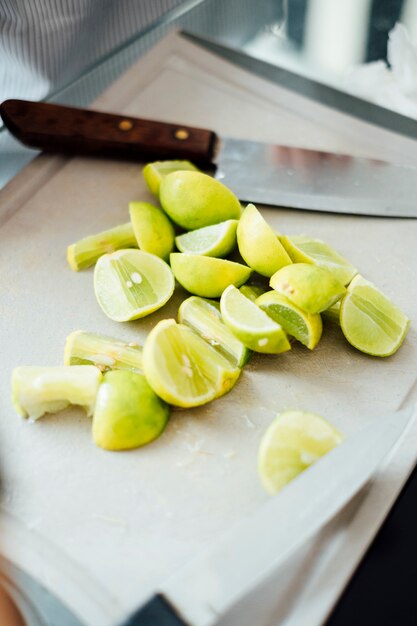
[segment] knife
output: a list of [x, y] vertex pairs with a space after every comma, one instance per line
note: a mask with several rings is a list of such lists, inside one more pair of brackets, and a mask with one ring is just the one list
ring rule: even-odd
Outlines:
[[163, 584], [156, 595], [124, 622], [122, 626], [214, 626], [220, 617], [248, 593], [256, 588], [302, 545], [325, 525], [369, 480], [383, 460], [417, 416], [417, 406], [409, 408], [374, 419], [363, 429], [333, 450], [296, 478], [281, 492], [264, 505], [253, 515], [219, 539], [212, 549], [181, 569]]
[[74, 108], [55, 104], [17, 100], [6, 100], [0, 106], [0, 114], [6, 127], [19, 140], [30, 147], [48, 151], [85, 155], [118, 157], [142, 160], [173, 159], [188, 159], [203, 168], [215, 167], [215, 176], [231, 189], [241, 200], [270, 205], [339, 213], [412, 218], [417, 218], [417, 169], [413, 167], [328, 152], [256, 142], [218, 136], [214, 131], [182, 125]]

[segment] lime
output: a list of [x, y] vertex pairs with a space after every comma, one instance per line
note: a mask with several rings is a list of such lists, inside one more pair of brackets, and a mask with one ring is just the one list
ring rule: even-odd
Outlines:
[[98, 258], [104, 254], [113, 252], [120, 249], [131, 248], [137, 248], [137, 243], [131, 222], [129, 222], [91, 236], [86, 237], [67, 247], [67, 259], [70, 266], [75, 272], [95, 264]]
[[93, 417], [92, 430], [93, 439], [97, 446], [107, 450], [125, 450], [139, 447], [149, 443], [158, 437], [164, 429], [168, 421], [170, 410], [168, 405], [155, 394], [142, 374], [124, 370], [106, 372], [97, 394], [96, 403]]
[[100, 370], [92, 365], [80, 365], [78, 366], [36, 367], [32, 366], [25, 366], [14, 368], [12, 375], [12, 402], [17, 412], [24, 417], [34, 421], [46, 413], [52, 413], [60, 411], [71, 405], [81, 405], [90, 416], [93, 412], [97, 393], [102, 377]]
[[186, 253], [215, 257], [226, 257], [236, 246], [236, 232], [238, 221], [233, 219], [185, 233], [176, 237], [175, 241], [177, 247], [181, 252]]
[[269, 277], [282, 267], [292, 263], [290, 258], [280, 241], [278, 237], [270, 227], [257, 209], [253, 204], [249, 204], [245, 209], [239, 222], [237, 230], [237, 240], [240, 253], [247, 264], [261, 275]]
[[239, 291], [247, 298], [254, 302], [256, 301], [258, 297], [265, 293], [265, 289], [259, 286], [255, 285], [251, 285], [245, 284], [239, 288]]
[[340, 322], [343, 334], [351, 345], [363, 352], [375, 356], [388, 356], [396, 352], [401, 345], [406, 335], [409, 324], [408, 318], [383, 294], [371, 283], [358, 274], [352, 281], [348, 288], [347, 293], [340, 304]]
[[148, 252], [167, 260], [174, 247], [174, 241], [175, 235], [172, 223], [162, 209], [146, 202], [129, 202], [129, 209], [130, 217], [138, 247], [143, 251]]
[[224, 394], [232, 388], [239, 376], [240, 369], [231, 365], [229, 361], [190, 328], [182, 324], [178, 324], [172, 319], [166, 319], [159, 322], [151, 331], [145, 340], [143, 356], [144, 361], [144, 372], [148, 382], [157, 395], [169, 403], [181, 407], [192, 407], [204, 404]]
[[229, 329], [223, 321], [220, 311], [220, 307], [218, 302], [213, 300], [209, 300], [196, 296], [192, 296], [182, 302], [178, 312], [178, 318], [179, 322], [190, 327], [226, 358], [235, 367], [242, 367], [247, 361], [251, 353], [248, 349]]
[[334, 304], [330, 307], [322, 312], [321, 314], [323, 318], [324, 321], [326, 321], [330, 322], [334, 324], [339, 324], [340, 326], [340, 300]]
[[275, 291], [270, 291], [260, 296], [256, 301], [256, 304], [269, 315], [272, 319], [280, 324], [288, 334], [294, 337], [308, 348], [312, 349], [316, 346], [320, 339], [322, 334], [322, 322], [320, 314], [315, 314], [307, 313], [292, 303], [285, 297]]
[[165, 161], [160, 161], [149, 163], [144, 167], [142, 172], [146, 183], [151, 193], [158, 197], [159, 195], [160, 184], [163, 177], [172, 172], [185, 170], [198, 171], [198, 168], [188, 161], [184, 160], [167, 160]]
[[309, 313], [319, 313], [324, 310], [327, 309], [340, 299], [345, 294], [346, 289], [328, 269], [315, 265], [304, 263], [297, 263], [287, 266], [279, 270], [271, 277], [270, 286], [279, 293], [285, 296], [293, 303], [301, 309]]
[[329, 269], [343, 285], [347, 285], [357, 273], [356, 268], [348, 261], [324, 241], [303, 235], [297, 236], [281, 236], [280, 240], [294, 263], [312, 263]]
[[241, 212], [241, 207], [238, 200], [231, 190], [214, 178], [198, 171], [180, 171], [169, 174], [162, 179], [160, 190], [160, 201], [163, 208], [175, 223], [187, 230], [192, 230], [231, 219], [239, 219]]
[[235, 286], [231, 285], [221, 294], [220, 307], [222, 315], [224, 321], [236, 336], [241, 341], [249, 348], [257, 352], [273, 354], [276, 354], [290, 350], [291, 347], [285, 332], [279, 323], [275, 322], [252, 301], [244, 296]]
[[102, 371], [114, 369], [128, 369], [133, 371], [142, 372], [142, 347], [133, 342], [127, 343], [105, 335], [78, 330], [71, 333], [67, 338], [64, 351], [64, 365], [76, 365], [87, 364], [94, 365]]
[[186, 290], [193, 294], [204, 297], [213, 298], [220, 297], [225, 288], [231, 284], [239, 286], [246, 282], [252, 273], [251, 269], [244, 265], [227, 260], [204, 256], [179, 253], [171, 253], [170, 258], [171, 267], [176, 279]]
[[269, 493], [274, 494], [278, 492], [289, 482], [341, 442], [343, 438], [337, 430], [323, 418], [313, 413], [293, 410], [281, 413], [271, 423], [262, 438], [258, 455], [258, 470], [263, 485]]
[[138, 250], [121, 250], [112, 254], [103, 255], [98, 261], [95, 267], [94, 278], [94, 287], [97, 300], [104, 313], [111, 319], [118, 321], [127, 321], [139, 318], [149, 314], [163, 306], [173, 294], [175, 283], [170, 267], [160, 258], [152, 254]]

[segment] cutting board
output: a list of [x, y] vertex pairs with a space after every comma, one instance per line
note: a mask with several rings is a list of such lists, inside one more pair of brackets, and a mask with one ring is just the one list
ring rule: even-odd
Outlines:
[[[140, 164], [119, 161], [41, 156], [22, 171], [0, 194], [0, 335], [1, 357], [0, 397], [0, 463], [3, 512], [0, 521], [3, 554], [29, 571], [63, 599], [89, 625], [110, 626], [144, 600], [161, 581], [240, 520], [249, 516], [269, 499], [259, 484], [256, 467], [257, 449], [264, 430], [279, 411], [296, 408], [319, 412], [348, 437], [380, 414], [412, 401], [416, 394], [417, 221], [345, 216], [260, 207], [267, 221], [279, 232], [312, 234], [332, 244], [412, 318], [409, 333], [399, 353], [386, 359], [371, 358], [349, 347], [337, 327], [328, 326], [317, 349], [310, 352], [300, 345], [280, 356], [254, 356], [230, 394], [197, 410], [175, 410], [163, 436], [150, 446], [132, 452], [112, 453], [95, 448], [90, 438], [91, 421], [75, 408], [30, 424], [15, 414], [10, 401], [10, 373], [16, 365], [61, 365], [66, 336], [75, 329], [97, 331], [142, 344], [148, 331], [161, 319], [175, 316], [185, 292], [179, 291], [163, 309], [142, 320], [121, 325], [106, 318], [97, 305], [93, 291], [93, 270], [73, 273], [66, 263], [66, 246], [84, 236], [127, 221], [129, 200], [153, 201], [143, 182]], [[416, 159], [415, 143], [331, 110], [237, 69], [172, 32], [116, 82], [92, 107], [110, 111], [206, 127], [231, 136], [386, 158]], [[415, 462], [417, 432], [413, 430], [366, 491], [257, 593], [227, 617], [228, 626], [306, 625], [314, 626], [322, 623]]]

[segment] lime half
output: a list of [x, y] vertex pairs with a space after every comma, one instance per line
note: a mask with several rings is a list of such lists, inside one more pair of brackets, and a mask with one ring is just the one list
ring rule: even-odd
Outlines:
[[270, 291], [260, 296], [255, 303], [270, 316], [274, 320], [280, 324], [288, 334], [294, 337], [308, 348], [312, 349], [316, 346], [320, 339], [322, 334], [322, 322], [320, 314], [315, 314], [307, 313], [295, 305], [286, 298], [275, 291]]
[[236, 288], [232, 284], [223, 292], [220, 302], [221, 313], [224, 321], [234, 334], [249, 348], [257, 352], [273, 354], [276, 354], [290, 350], [291, 347], [286, 334], [281, 325], [274, 321], [252, 301], [246, 297]]
[[118, 321], [128, 321], [143, 317], [162, 307], [173, 294], [175, 283], [170, 267], [160, 258], [152, 254], [138, 250], [121, 250], [112, 254], [102, 255], [95, 266], [94, 279], [94, 287], [97, 300], [104, 313], [111, 319]]
[[236, 232], [238, 221], [233, 219], [185, 233], [176, 237], [175, 241], [177, 247], [181, 252], [221, 258], [227, 256], [236, 246]]
[[357, 273], [356, 268], [348, 261], [324, 241], [303, 235], [297, 236], [281, 236], [280, 240], [294, 263], [312, 263], [329, 269], [343, 285], [347, 285]]
[[240, 369], [232, 366], [230, 362], [190, 328], [182, 324], [178, 324], [172, 319], [161, 320], [151, 331], [144, 344], [143, 359], [144, 372], [148, 382], [156, 394], [169, 403], [181, 407], [192, 407], [204, 404], [224, 394], [232, 388], [240, 374]]
[[266, 431], [261, 441], [258, 456], [258, 469], [262, 484], [269, 493], [274, 494], [279, 491], [293, 479], [340, 443], [343, 439], [341, 434], [329, 423], [317, 414], [300, 411], [287, 411], [280, 414], [275, 418]]
[[188, 161], [184, 160], [168, 160], [164, 161], [160, 161], [148, 163], [143, 169], [143, 175], [146, 183], [149, 189], [155, 196], [159, 196], [160, 185], [163, 177], [172, 172], [185, 170], [192, 171], [198, 171], [198, 168]]
[[343, 334], [351, 345], [363, 352], [375, 356], [389, 356], [396, 352], [404, 340], [409, 324], [409, 319], [383, 294], [371, 283], [358, 274], [350, 284], [346, 295], [343, 299], [340, 306], [340, 322]]

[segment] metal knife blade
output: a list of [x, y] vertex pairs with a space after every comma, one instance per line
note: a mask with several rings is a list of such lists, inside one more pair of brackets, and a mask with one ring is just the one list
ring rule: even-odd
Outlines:
[[189, 159], [204, 167], [216, 166], [215, 176], [230, 188], [241, 200], [271, 205], [330, 212], [413, 218], [417, 218], [417, 168], [380, 161], [296, 147], [276, 145], [230, 138], [219, 138], [213, 131], [172, 123], [161, 122], [43, 103], [15, 100], [7, 100], [0, 105], [0, 114], [7, 128], [21, 141], [27, 145], [49, 151], [151, 160], [160, 159]]
[[412, 407], [372, 420], [366, 427], [318, 461], [254, 514], [220, 539], [212, 549], [179, 571], [160, 588], [159, 593], [127, 620], [122, 626], [214, 626], [220, 616], [239, 601], [244, 595], [258, 586], [292, 554], [330, 520], [371, 478], [384, 458], [398, 441], [417, 414], [417, 407]]

